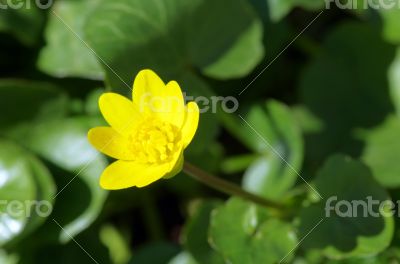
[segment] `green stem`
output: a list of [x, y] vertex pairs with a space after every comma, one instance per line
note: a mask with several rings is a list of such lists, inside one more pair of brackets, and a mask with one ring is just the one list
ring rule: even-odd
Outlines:
[[215, 189], [225, 193], [229, 195], [237, 196], [263, 206], [275, 209], [281, 211], [286, 208], [284, 206], [278, 203], [271, 201], [259, 196], [246, 191], [239, 186], [230, 182], [224, 180], [220, 178], [207, 173], [195, 166], [189, 163], [185, 162], [183, 169], [185, 173], [199, 181]]

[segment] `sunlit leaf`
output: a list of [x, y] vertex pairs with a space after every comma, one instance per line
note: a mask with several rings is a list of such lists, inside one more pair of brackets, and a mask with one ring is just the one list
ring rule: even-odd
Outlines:
[[37, 191], [32, 172], [27, 161], [22, 158], [25, 154], [22, 149], [15, 145], [2, 140], [0, 150], [0, 183], [1, 203], [0, 207], [1, 211], [0, 218], [0, 245], [2, 246], [22, 233], [29, 219], [26, 216], [29, 209], [26, 205], [26, 201], [35, 201]]
[[364, 147], [362, 158], [371, 169], [376, 180], [384, 186], [393, 188], [396, 187], [400, 187], [400, 181], [398, 173], [400, 169], [400, 163], [397, 161], [400, 154], [400, 144], [397, 144], [400, 131], [400, 118], [396, 116], [389, 116], [383, 124], [367, 132], [363, 133], [362, 137], [366, 144], [365, 149]]
[[388, 9], [386, 8], [381, 8], [380, 11], [381, 14], [383, 19], [383, 29], [384, 37], [389, 41], [395, 44], [400, 44], [400, 11], [399, 6], [400, 2], [396, 0], [396, 1], [389, 2], [388, 4], [392, 6], [393, 7]]
[[45, 32], [45, 35], [47, 44], [41, 52], [38, 62], [40, 69], [49, 74], [60, 77], [72, 76], [77, 77], [82, 77], [96, 79], [102, 79], [104, 74], [101, 68], [101, 63], [85, 41], [83, 27], [89, 14], [98, 3], [98, 0], [82, 1], [77, 0], [73, 1], [61, 0], [55, 2], [50, 12], [49, 19]]
[[144, 68], [150, 68], [155, 70], [164, 77], [173, 78], [191, 69], [197, 69], [210, 76], [221, 79], [244, 76], [256, 66], [263, 56], [262, 33], [261, 23], [248, 3], [244, 0], [230, 1], [197, 0], [189, 1], [176, 0], [168, 1], [128, 0], [107, 1], [103, 0], [93, 12], [88, 21], [86, 28], [86, 35], [89, 43], [94, 49], [108, 64], [113, 70], [106, 67], [107, 76], [112, 87], [118, 89], [125, 89], [131, 85], [133, 76], [140, 70]]
[[389, 80], [391, 96], [392, 101], [396, 109], [398, 116], [400, 116], [400, 48], [398, 48], [396, 57], [395, 58], [389, 70]]
[[[107, 192], [101, 189], [98, 182], [99, 178], [107, 163], [104, 157], [99, 154], [90, 145], [87, 140], [87, 131], [93, 124], [87, 118], [69, 118], [71, 119], [57, 120], [37, 124], [30, 132], [29, 137], [25, 138], [24, 143], [33, 151], [62, 169], [72, 173], [69, 179], [63, 179], [63, 185], [58, 187], [58, 193], [56, 198], [66, 206], [66, 203], [70, 203], [68, 197], [77, 199], [75, 192], [77, 185], [84, 185], [89, 195], [83, 196], [78, 208], [84, 204], [88, 203], [87, 207], [83, 208], [81, 212], [75, 213], [74, 217], [68, 216], [63, 216], [59, 220], [63, 225], [65, 232], [60, 234], [61, 241], [65, 242], [71, 239], [67, 234], [74, 236], [87, 228], [98, 216], [102, 208]], [[54, 175], [60, 178], [67, 175]], [[65, 223], [64, 221], [68, 220], [72, 221]], [[61, 209], [57, 212], [63, 213]], [[87, 198], [89, 200], [84, 202]]]
[[273, 21], [278, 21], [285, 17], [290, 11], [296, 7], [301, 7], [308, 10], [316, 10], [321, 9], [326, 6], [324, 5], [327, 3], [323, 0], [267, 0], [267, 1], [269, 5], [269, 10], [270, 16]]
[[188, 252], [181, 252], [171, 260], [168, 264], [198, 264]]
[[113, 264], [126, 264], [131, 257], [131, 253], [127, 242], [123, 236], [116, 227], [110, 225], [106, 225], [101, 228], [100, 233], [100, 238], [103, 244], [108, 248]]
[[1, 139], [0, 144], [0, 205], [0, 245], [3, 245], [16, 239], [24, 237], [38, 227], [52, 211], [53, 197], [55, 191], [55, 187], [50, 173], [41, 162], [28, 153], [23, 149], [13, 143]]
[[252, 150], [258, 153], [258, 157], [249, 167], [246, 171], [243, 180], [243, 186], [248, 190], [271, 199], [280, 199], [284, 193], [294, 185], [299, 176], [297, 175], [301, 169], [303, 158], [303, 142], [301, 132], [289, 108], [280, 102], [271, 100], [264, 105], [255, 105], [251, 107], [247, 113], [242, 115], [241, 118], [230, 115], [223, 116], [225, 125], [232, 133]]

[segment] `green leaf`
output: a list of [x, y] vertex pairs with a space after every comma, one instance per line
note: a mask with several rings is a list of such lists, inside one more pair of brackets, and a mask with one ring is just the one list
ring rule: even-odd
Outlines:
[[0, 246], [1, 246], [23, 237], [38, 227], [45, 219], [47, 213], [51, 213], [52, 208], [48, 208], [50, 211], [44, 212], [40, 206], [46, 202], [52, 206], [55, 187], [49, 172], [40, 161], [35, 158], [18, 146], [8, 141], [0, 140], [0, 198], [1, 196], [0, 213]]
[[208, 232], [210, 221], [210, 216], [213, 209], [217, 208], [222, 202], [216, 201], [204, 201], [196, 205], [195, 211], [191, 217], [191, 218], [186, 224], [183, 238], [185, 246], [187, 250], [193, 257], [198, 263], [219, 264], [223, 264], [224, 261], [221, 255], [220, 255], [212, 249], [208, 242]]
[[198, 264], [189, 253], [184, 251], [180, 253], [171, 260], [168, 264]]
[[281, 198], [284, 193], [294, 185], [298, 177], [297, 172], [301, 169], [303, 158], [303, 142], [301, 132], [289, 108], [283, 104], [277, 101], [272, 100], [263, 105], [258, 105], [252, 106], [246, 115], [243, 115], [243, 121], [231, 115], [223, 115], [225, 125], [238, 139], [255, 152], [259, 153], [259, 157], [252, 163], [245, 173], [243, 180], [243, 185], [245, 189], [271, 199]]
[[190, 1], [174, 0], [170, 1], [126, 0], [107, 1], [103, 0], [93, 12], [86, 25], [86, 36], [90, 44], [94, 49], [109, 65], [113, 70], [106, 68], [107, 76], [111, 87], [125, 89], [131, 85], [133, 76], [140, 70], [144, 68], [152, 68], [163, 77], [174, 78], [194, 67], [209, 76], [222, 79], [245, 76], [256, 66], [263, 56], [262, 33], [261, 23], [249, 4], [245, 0], [230, 1], [196, 0]]
[[0, 80], [0, 112], [8, 114], [0, 116], [0, 126], [2, 129], [2, 133], [4, 133], [6, 129], [21, 123], [47, 119], [59, 118], [65, 115], [67, 110], [67, 104], [68, 100], [66, 95], [52, 85], [47, 83], [27, 81], [23, 80]]
[[[200, 68], [204, 74], [214, 78], [225, 79], [243, 77], [247, 75], [260, 61], [264, 54], [263, 47], [261, 43], [262, 39], [262, 30], [260, 22], [252, 22], [245, 31], [238, 36], [234, 41], [234, 45], [226, 50], [223, 50], [222, 46], [227, 44], [220, 44], [221, 48], [219, 51], [209, 50], [210, 54], [218, 52], [220, 58], [210, 58], [206, 60], [198, 55], [201, 55], [198, 51], [208, 44], [202, 39], [203, 43], [202, 44], [199, 38], [198, 47], [192, 48], [193, 52], [193, 56], [199, 56], [193, 58], [195, 65]], [[230, 13], [231, 16], [243, 18], [242, 10], [235, 10], [236, 14]], [[205, 38], [209, 40], [213, 37], [213, 33], [207, 32], [208, 35], [203, 34]], [[238, 9], [245, 8], [238, 6]], [[254, 14], [249, 12], [249, 16]], [[214, 45], [213, 49], [216, 49]]]
[[0, 250], [0, 263], [7, 264], [18, 264], [18, 257], [14, 255], [8, 255], [6, 251]]
[[[389, 246], [394, 230], [393, 216], [383, 216], [378, 205], [368, 202], [368, 197], [374, 201], [381, 203], [389, 199], [388, 193], [375, 181], [369, 169], [362, 163], [341, 155], [336, 155], [328, 159], [315, 180], [315, 188], [324, 199], [303, 208], [300, 214], [300, 222], [299, 231], [301, 237], [308, 236], [302, 243], [303, 249], [318, 249], [323, 251], [325, 255], [332, 258], [363, 257], [370, 256], [379, 253]], [[368, 211], [379, 214], [377, 216], [371, 215]]]
[[84, 106], [86, 114], [90, 115], [91, 116], [100, 116], [101, 114], [99, 107], [99, 99], [101, 95], [105, 92], [104, 88], [99, 88], [90, 92], [87, 97], [85, 102], [85, 106]]
[[280, 20], [286, 16], [290, 11], [296, 7], [300, 7], [304, 8], [308, 10], [316, 10], [321, 9], [326, 6], [325, 5], [325, 1], [323, 0], [267, 0], [269, 7], [269, 11], [271, 20], [276, 22]]
[[[319, 119], [324, 123], [323, 131], [312, 135], [308, 138], [307, 147], [309, 159], [317, 162], [333, 152], [341, 152], [356, 155], [360, 152], [361, 145], [353, 137], [353, 129], [359, 127], [368, 128], [380, 123], [393, 109], [390, 98], [387, 76], [387, 70], [394, 57], [395, 49], [383, 41], [379, 31], [375, 31], [373, 27], [359, 23], [347, 23], [339, 26], [326, 38], [322, 51], [306, 69], [301, 78], [300, 85], [301, 98], [307, 108]], [[379, 49], [379, 54], [370, 51]]]
[[398, 116], [400, 116], [400, 47], [399, 49], [398, 47], [396, 56], [389, 69], [389, 80], [390, 88], [391, 98], [396, 110]]
[[312, 113], [305, 107], [301, 105], [297, 105], [293, 107], [292, 111], [296, 121], [297, 121], [303, 132], [303, 133], [308, 134], [317, 133], [324, 129], [323, 128], [324, 125], [322, 121], [320, 120]]
[[[88, 227], [95, 221], [102, 209], [103, 204], [107, 196], [107, 192], [101, 189], [98, 182], [99, 178], [107, 163], [104, 157], [91, 147], [87, 140], [87, 132], [90, 127], [94, 126], [93, 122], [86, 118], [70, 118], [40, 123], [33, 127], [27, 137], [22, 141], [25, 145], [45, 159], [62, 169], [73, 173], [69, 179], [64, 179], [63, 185], [59, 187], [57, 198], [58, 202], [66, 203], [63, 205], [67, 208], [69, 203], [68, 199], [76, 199], [75, 187], [78, 185], [84, 185], [85, 190], [77, 190], [87, 192], [89, 197], [86, 195], [82, 197], [78, 208], [85, 204], [84, 200], [88, 199], [88, 205], [79, 212], [75, 212], [75, 216], [62, 216], [56, 220], [64, 224], [63, 227], [66, 232], [60, 233], [60, 240], [65, 243], [71, 239], [67, 234], [75, 236]], [[63, 223], [69, 219], [72, 222]], [[67, 212], [57, 211], [62, 214]], [[66, 173], [60, 173], [63, 177]], [[95, 121], [96, 125], [99, 122]]]
[[[269, 101], [266, 106], [265, 116], [263, 118], [260, 116], [254, 119], [250, 116], [248, 121], [259, 134], [272, 146], [273, 150], [271, 148], [261, 157], [250, 166], [245, 173], [243, 180], [243, 185], [245, 189], [261, 195], [268, 198], [273, 199], [281, 198], [282, 195], [294, 185], [298, 177], [297, 173], [300, 171], [303, 159], [303, 144], [301, 132], [295, 121], [289, 108], [282, 104], [276, 101]], [[258, 124], [266, 123], [265, 130], [261, 127], [258, 131]]]
[[400, 133], [400, 118], [393, 115], [388, 117], [383, 124], [375, 128], [364, 133], [363, 138], [366, 143], [362, 156], [363, 161], [370, 167], [376, 180], [385, 187], [393, 188], [400, 187], [400, 181], [398, 174], [400, 167], [398, 160], [400, 153], [400, 143], [398, 143], [398, 137]]
[[73, 1], [61, 0], [55, 2], [50, 12], [49, 19], [45, 32], [45, 36], [47, 44], [41, 51], [38, 62], [39, 68], [43, 71], [51, 75], [59, 77], [81, 77], [95, 79], [102, 79], [104, 75], [99, 61], [91, 49], [84, 41], [85, 38], [83, 30], [87, 17], [93, 9], [100, 2], [97, 0], [85, 1], [75, 0]]
[[400, 15], [399, 2], [397, 1], [392, 2], [395, 3], [395, 7], [390, 9], [386, 9], [382, 8], [380, 11], [383, 21], [383, 32], [385, 39], [394, 44], [400, 44]]
[[[56, 186], [52, 176], [50, 172], [44, 164], [38, 159], [32, 155], [26, 153], [26, 159], [30, 166], [33, 176], [34, 182], [36, 186], [36, 196], [35, 200], [43, 204], [45, 203], [53, 207], [45, 209], [52, 210], [50, 211], [41, 211], [43, 214], [50, 213], [53, 211], [54, 196], [56, 193]], [[38, 214], [35, 207], [34, 213], [30, 217], [29, 221], [24, 230], [21, 236], [26, 236], [32, 232], [42, 224], [45, 222], [46, 218]], [[37, 207], [38, 210], [42, 208]]]
[[221, 169], [224, 173], [229, 174], [231, 174], [241, 172], [247, 169], [259, 156], [256, 154], [248, 154], [244, 155], [240, 155], [226, 158], [221, 165]]
[[120, 232], [117, 228], [111, 225], [106, 225], [101, 228], [100, 233], [100, 238], [103, 244], [108, 248], [113, 264], [126, 264], [129, 260], [131, 258], [131, 254], [130, 249], [128, 243]]
[[[198, 104], [200, 109], [200, 116], [199, 125], [194, 138], [188, 148], [189, 153], [194, 156], [196, 155], [203, 154], [218, 134], [219, 130], [217, 116], [210, 105], [203, 105], [199, 102]], [[195, 99], [200, 97], [204, 98], [211, 99], [214, 94], [206, 83], [195, 75], [190, 73], [186, 73], [178, 78], [179, 83], [184, 93], [188, 96], [190, 100]]]
[[[7, 32], [11, 33], [23, 43], [26, 45], [32, 45], [36, 44], [40, 36], [41, 31], [43, 25], [45, 21], [44, 12], [36, 7], [33, 1], [29, 0], [27, 1], [18, 1], [13, 3], [19, 5], [23, 4], [21, 8], [15, 8], [9, 7], [6, 9], [1, 8], [0, 17], [0, 31]], [[1, 3], [3, 7], [5, 3]]]
[[[21, 206], [21, 204], [25, 205], [25, 201], [34, 201], [36, 197], [36, 188], [32, 172], [27, 161], [23, 158], [25, 154], [22, 149], [15, 145], [6, 141], [2, 140], [0, 142], [0, 195], [1, 199], [0, 210], [0, 230], [2, 230], [0, 234], [0, 246], [4, 246], [8, 242], [9, 242], [22, 233], [29, 219], [26, 216], [29, 209], [25, 206]], [[14, 206], [12, 203], [19, 204]]]
[[223, 255], [226, 262], [234, 264], [247, 263], [276, 263], [284, 259], [289, 262], [292, 256], [292, 252], [296, 245], [297, 241], [295, 234], [291, 226], [276, 219], [265, 219], [266, 211], [253, 204], [249, 203], [237, 198], [232, 198], [223, 206], [215, 210], [212, 215], [210, 230], [210, 242], [215, 249]]

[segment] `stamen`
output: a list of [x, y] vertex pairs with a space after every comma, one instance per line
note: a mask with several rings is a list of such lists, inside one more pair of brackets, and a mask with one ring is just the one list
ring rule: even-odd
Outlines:
[[138, 162], [145, 163], [161, 163], [168, 162], [173, 155], [178, 149], [177, 145], [180, 140], [180, 132], [178, 128], [173, 125], [155, 118], [149, 118], [139, 125], [135, 133], [130, 137], [131, 145], [131, 149], [135, 154]]

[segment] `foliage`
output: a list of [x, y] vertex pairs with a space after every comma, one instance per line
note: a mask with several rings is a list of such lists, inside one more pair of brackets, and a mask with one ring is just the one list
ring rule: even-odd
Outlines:
[[[345, 217], [333, 211], [327, 216], [328, 203], [333, 196], [338, 201], [396, 201], [400, 196], [400, 142], [400, 6], [386, 10], [341, 10], [332, 2], [329, 10], [324, 0], [58, 0], [48, 9], [41, 9], [31, 0], [21, 8], [0, 9], [0, 263], [12, 264], [57, 263], [97, 263], [128, 264], [153, 263], [187, 264], [318, 263], [396, 263], [400, 261], [398, 215], [387, 215], [389, 208], [376, 208], [378, 216], [363, 216], [363, 207], [356, 207], [357, 216]], [[186, 95], [195, 98], [231, 98], [241, 106], [233, 112], [224, 111], [223, 103], [198, 102], [200, 107], [210, 109], [201, 115], [199, 129], [184, 159], [261, 197], [281, 204], [284, 209], [268, 208], [239, 197], [226, 197], [210, 190], [182, 173], [171, 179], [160, 181], [146, 189], [133, 188], [116, 192], [105, 191], [99, 187], [100, 174], [111, 161], [93, 149], [87, 140], [87, 131], [92, 127], [105, 125], [98, 108], [98, 99], [103, 92], [110, 91], [130, 96], [134, 77], [141, 69], [151, 68], [164, 79], [178, 81]], [[41, 216], [34, 204], [25, 205], [27, 201], [40, 201], [51, 207], [51, 214]], [[18, 214], [10, 214], [10, 200], [24, 205]]]

